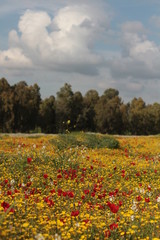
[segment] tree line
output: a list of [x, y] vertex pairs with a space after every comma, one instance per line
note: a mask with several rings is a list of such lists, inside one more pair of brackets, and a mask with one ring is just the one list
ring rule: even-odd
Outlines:
[[65, 83], [63, 87], [57, 92], [56, 97], [52, 96], [41, 100], [40, 89], [36, 83], [32, 86], [28, 86], [26, 82], [22, 81], [12, 86], [8, 82], [4, 77], [0, 81], [0, 132], [5, 133], [14, 133], [19, 132], [26, 133], [40, 129], [41, 132], [46, 133], [64, 133], [68, 129], [71, 131], [86, 131], [113, 134], [128, 134], [141, 135], [156, 134], [160, 133], [160, 104], [156, 103], [147, 105], [142, 98], [135, 98], [130, 102], [126, 104], [124, 103], [119, 95], [118, 90], [112, 88], [106, 89], [102, 95], [100, 96], [96, 90], [89, 90], [84, 96], [78, 91], [73, 93], [71, 85]]

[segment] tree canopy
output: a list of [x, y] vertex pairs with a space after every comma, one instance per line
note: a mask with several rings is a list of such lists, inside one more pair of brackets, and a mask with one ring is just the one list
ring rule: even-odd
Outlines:
[[40, 93], [40, 87], [36, 84], [29, 86], [24, 80], [12, 86], [8, 82], [5, 78], [0, 78], [0, 131], [5, 133], [10, 132], [30, 132], [39, 129], [45, 133], [63, 133], [68, 129], [72, 131], [81, 131], [79, 130], [115, 134], [128, 134], [141, 135], [156, 134], [160, 133], [160, 104], [156, 103], [147, 105], [141, 97], [135, 98], [130, 102], [125, 104], [119, 95], [119, 91], [111, 88], [104, 90], [104, 93], [100, 97], [98, 92], [94, 89], [88, 90], [84, 96], [79, 92], [81, 91], [73, 92], [71, 84], [65, 83], [60, 89], [55, 96], [49, 96], [48, 98], [42, 99]]

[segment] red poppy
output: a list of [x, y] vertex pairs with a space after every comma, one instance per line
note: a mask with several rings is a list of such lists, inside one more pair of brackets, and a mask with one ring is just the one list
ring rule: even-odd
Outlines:
[[104, 236], [105, 234], [105, 238], [109, 238], [111, 235], [111, 233], [108, 229], [106, 232], [105, 230]]
[[55, 194], [55, 190], [53, 189], [49, 191], [53, 194], [54, 192]]
[[113, 230], [117, 228], [118, 228], [118, 224], [114, 223], [113, 223], [109, 226], [111, 230]]
[[119, 204], [118, 204], [120, 208], [122, 205], [122, 201], [119, 201]]
[[142, 199], [142, 197], [140, 195], [136, 197], [137, 202], [138, 201], [141, 201]]
[[145, 198], [145, 202], [150, 202], [150, 198]]
[[48, 174], [45, 173], [43, 176], [46, 180], [48, 178]]
[[59, 173], [57, 176], [58, 179], [61, 179], [62, 177], [61, 173], [60, 175]]
[[85, 195], [89, 194], [89, 189], [85, 189], [87, 190], [84, 190], [84, 194], [87, 194]]
[[[10, 206], [10, 204], [4, 201], [1, 203], [1, 205], [6, 213], [6, 211], [7, 211]], [[14, 212], [14, 209], [12, 208], [11, 207], [10, 212]]]
[[7, 194], [8, 195], [12, 195], [12, 191], [9, 191], [8, 189]]
[[28, 164], [30, 164], [32, 160], [33, 159], [28, 157], [27, 160]]
[[136, 175], [137, 177], [141, 175], [140, 172], [137, 172]]
[[62, 189], [58, 189], [58, 196], [61, 196], [63, 193]]
[[85, 220], [82, 221], [85, 222], [86, 224], [91, 221], [89, 219], [85, 219]]
[[8, 183], [8, 179], [6, 179], [4, 181], [6, 185]]
[[119, 209], [119, 206], [114, 204], [115, 203], [112, 203], [108, 202], [107, 204], [110, 209], [112, 213], [117, 213]]
[[73, 198], [74, 197], [74, 193], [72, 191], [68, 191], [68, 193], [67, 191], [68, 197]]
[[67, 196], [67, 192], [63, 192], [63, 196], [66, 197]]
[[71, 216], [74, 216], [75, 217], [79, 215], [79, 210], [76, 210], [71, 212]]
[[95, 196], [95, 192], [92, 192], [91, 195], [93, 198]]

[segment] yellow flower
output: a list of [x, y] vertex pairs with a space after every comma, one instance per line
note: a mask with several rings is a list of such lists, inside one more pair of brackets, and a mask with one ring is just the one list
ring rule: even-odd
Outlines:
[[24, 227], [28, 227], [29, 226], [29, 222], [28, 224], [27, 222], [22, 225]]

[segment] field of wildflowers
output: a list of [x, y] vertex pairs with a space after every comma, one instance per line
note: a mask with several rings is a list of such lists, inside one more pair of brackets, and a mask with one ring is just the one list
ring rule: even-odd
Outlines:
[[120, 143], [120, 148], [116, 149], [102, 148], [89, 148], [85, 146], [69, 147], [58, 149], [51, 140], [54, 136], [28, 137], [22, 137], [0, 136], [0, 239], [36, 239], [40, 240], [47, 239], [54, 239], [58, 240], [63, 239], [127, 239], [160, 239], [160, 137], [133, 137], [129, 138], [121, 137], [117, 138]]

